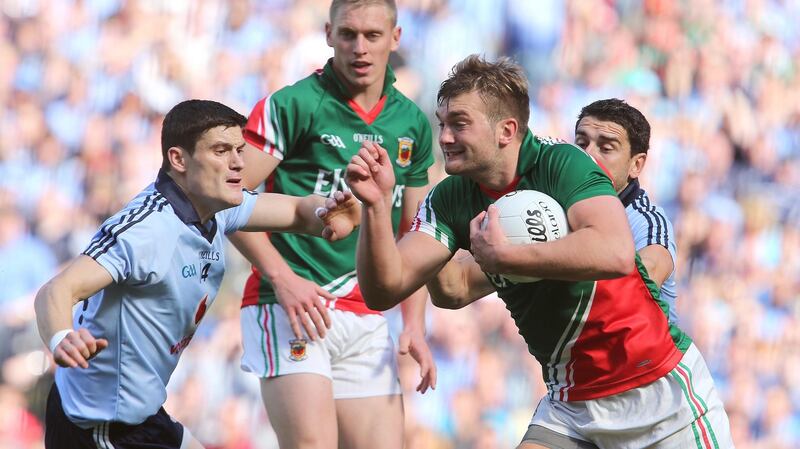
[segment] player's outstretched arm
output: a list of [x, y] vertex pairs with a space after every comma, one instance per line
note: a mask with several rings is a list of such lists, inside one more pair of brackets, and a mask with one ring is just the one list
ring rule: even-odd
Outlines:
[[377, 310], [385, 310], [394, 306], [424, 285], [450, 258], [450, 251], [434, 241], [432, 237], [416, 232], [408, 233], [396, 244], [391, 221], [391, 194], [395, 181], [391, 163], [385, 150], [372, 142], [365, 142], [363, 147], [347, 167], [346, 180], [353, 194], [362, 201], [362, 218], [357, 251], [357, 270], [360, 288], [368, 307]]
[[449, 309], [459, 309], [469, 304], [492, 293], [495, 289], [469, 252], [461, 251], [448, 262], [427, 285], [433, 304], [438, 307]]
[[[36, 295], [34, 305], [40, 337], [53, 353], [54, 361], [62, 367], [88, 367], [88, 361], [97, 353], [108, 346], [107, 340], [93, 337], [84, 327], [73, 331], [72, 322], [72, 307], [78, 302], [91, 296], [112, 283], [114, 279], [105, 268], [88, 256], [82, 255], [73, 260], [64, 270], [44, 285]], [[57, 339], [52, 338], [58, 333]]]
[[[623, 207], [618, 198], [607, 195], [593, 197], [579, 201], [570, 207], [567, 214], [571, 232], [559, 240], [531, 245], [510, 245], [505, 239], [499, 225], [497, 208], [492, 205], [487, 212], [482, 212], [470, 223], [471, 251], [484, 272], [512, 274], [543, 278], [575, 281], [609, 279], [628, 275], [634, 268], [635, 253], [632, 236]], [[488, 224], [484, 227], [480, 224], [488, 213]]]
[[301, 233], [320, 236], [332, 241], [339, 240], [349, 235], [358, 224], [360, 220], [360, 206], [349, 192], [336, 192], [333, 198], [326, 198], [316, 195], [301, 197], [270, 193], [260, 193], [257, 199], [252, 213], [243, 231], [265, 231]]
[[[335, 300], [334, 296], [315, 283], [297, 276], [284, 260], [265, 235], [257, 233], [237, 233], [231, 236], [231, 240], [240, 252], [262, 273], [267, 276], [274, 287], [278, 301], [287, 313], [290, 325], [296, 338], [304, 338], [303, 332], [312, 342], [318, 336], [323, 339], [331, 325], [327, 309], [321, 300]], [[259, 195], [245, 230], [250, 231], [266, 230], [281, 232], [297, 232], [322, 236], [332, 241], [341, 239], [350, 234], [360, 220], [360, 206], [350, 193], [337, 192], [332, 199], [311, 195], [302, 198], [278, 194], [263, 193]]]

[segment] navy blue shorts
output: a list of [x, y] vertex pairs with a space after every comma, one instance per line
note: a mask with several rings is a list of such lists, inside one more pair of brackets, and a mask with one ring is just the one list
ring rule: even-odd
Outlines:
[[179, 449], [183, 438], [183, 425], [172, 420], [163, 408], [140, 424], [136, 425], [129, 425], [117, 422], [107, 422], [90, 429], [84, 429], [74, 424], [64, 413], [59, 392], [54, 382], [49, 394], [47, 402], [45, 426], [45, 449]]

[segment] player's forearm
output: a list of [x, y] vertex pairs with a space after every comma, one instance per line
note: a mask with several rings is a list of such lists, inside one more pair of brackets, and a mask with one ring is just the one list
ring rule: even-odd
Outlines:
[[37, 325], [39, 331], [40, 337], [46, 346], [49, 347], [50, 341], [55, 333], [61, 330], [68, 329], [72, 329], [72, 307], [76, 300], [72, 298], [70, 294], [63, 289], [59, 282], [58, 278], [54, 278], [44, 285], [37, 293], [34, 303]]
[[625, 276], [633, 270], [635, 253], [632, 248], [632, 242], [626, 242], [625, 235], [611, 235], [599, 232], [592, 228], [583, 228], [571, 233], [558, 241], [528, 245], [505, 245], [498, 256], [499, 273], [520, 275], [551, 279], [574, 281], [609, 279]]
[[301, 197], [272, 193], [260, 193], [246, 225], [243, 230], [253, 232], [262, 232], [266, 231], [281, 232], [301, 233], [319, 236], [324, 226], [322, 221], [315, 213], [316, 209], [324, 206], [325, 198], [317, 195], [312, 195]]
[[441, 308], [454, 309], [459, 309], [467, 293], [467, 287], [461, 267], [456, 260], [451, 260], [439, 271], [435, 277], [428, 282], [427, 287], [434, 305]]
[[396, 305], [413, 290], [405, 292], [400, 291], [402, 279], [402, 259], [396, 245], [391, 222], [391, 205], [381, 203], [377, 205], [363, 207], [361, 225], [357, 250], [357, 270], [360, 289], [368, 306], [375, 310], [386, 310]]
[[642, 248], [639, 252], [641, 260], [647, 271], [648, 277], [656, 283], [660, 289], [662, 285], [672, 272], [674, 268], [674, 264], [670, 253], [665, 247], [658, 244], [653, 244]]
[[425, 335], [425, 313], [428, 295], [427, 289], [423, 287], [413, 293], [401, 302], [401, 312], [403, 319], [403, 326], [404, 330], [418, 330]]
[[[433, 304], [439, 308], [456, 309], [463, 307], [492, 292], [494, 289], [478, 267], [477, 275], [484, 279], [485, 285], [481, 283], [479, 279], [473, 281], [470, 277], [476, 275], [470, 271], [470, 266], [462, 261], [453, 259], [447, 263], [427, 285]], [[472, 264], [477, 265], [473, 260]]]
[[261, 232], [237, 232], [229, 236], [230, 240], [243, 256], [261, 273], [269, 280], [273, 283], [278, 280], [286, 273], [292, 271], [279, 252], [274, 247], [265, 233]]
[[296, 206], [295, 221], [291, 232], [302, 233], [317, 236], [321, 234], [324, 224], [316, 212], [317, 209], [325, 206], [325, 197], [317, 195], [309, 195], [299, 199]]

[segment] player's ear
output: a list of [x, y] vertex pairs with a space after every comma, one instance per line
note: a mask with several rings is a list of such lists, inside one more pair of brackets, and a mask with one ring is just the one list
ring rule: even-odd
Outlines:
[[646, 162], [647, 154], [645, 153], [638, 153], [631, 158], [629, 167], [628, 174], [629, 179], [634, 179], [639, 177], [644, 168]]
[[499, 121], [497, 125], [496, 131], [498, 136], [498, 143], [502, 146], [508, 145], [513, 142], [513, 141], [516, 136], [519, 126], [519, 125], [516, 119], [511, 117]]
[[326, 21], [325, 28], [326, 42], [329, 47], [333, 47], [332, 36], [333, 28], [331, 23]]
[[399, 48], [399, 44], [402, 33], [402, 29], [400, 26], [397, 26], [393, 29], [392, 34], [392, 40], [391, 51], [395, 51]]
[[170, 164], [172, 170], [178, 173], [186, 173], [186, 158], [187, 154], [182, 147], [174, 146], [167, 149], [167, 157]]

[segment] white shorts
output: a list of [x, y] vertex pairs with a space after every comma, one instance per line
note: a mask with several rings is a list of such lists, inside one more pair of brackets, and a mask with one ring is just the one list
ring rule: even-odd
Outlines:
[[725, 449], [734, 448], [730, 431], [729, 421], [704, 360], [693, 343], [676, 367], [665, 376], [647, 385], [607, 397], [592, 400], [563, 402], [552, 400], [545, 396], [540, 402], [533, 416], [530, 429], [523, 440], [538, 441], [537, 425], [572, 439], [590, 443], [586, 447], [609, 448], [705, 449], [710, 448]]
[[344, 399], [401, 394], [395, 351], [386, 320], [382, 315], [362, 315], [340, 310], [328, 310], [332, 325], [324, 339], [315, 341], [297, 340], [292, 332], [285, 310], [278, 304], [243, 307], [241, 311], [241, 324], [243, 343], [242, 369], [264, 378], [268, 378], [297, 373], [314, 373], [332, 379], [334, 399]]

